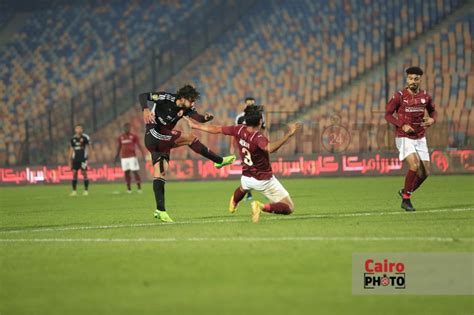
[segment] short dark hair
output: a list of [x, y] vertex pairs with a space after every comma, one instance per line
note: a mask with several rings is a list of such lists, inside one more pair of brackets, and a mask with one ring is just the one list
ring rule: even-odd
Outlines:
[[263, 119], [263, 110], [264, 112], [263, 106], [257, 105], [247, 105], [244, 111], [245, 114], [244, 117], [245, 124], [252, 127], [255, 127], [259, 125], [261, 119]]
[[200, 97], [200, 93], [192, 86], [188, 84], [178, 90], [176, 94], [177, 94], [177, 99], [184, 98], [191, 101], [195, 101], [199, 99]]
[[420, 67], [416, 66], [412, 66], [406, 69], [406, 74], [409, 75], [411, 74], [420, 75], [420, 76], [423, 75], [423, 71]]
[[79, 123], [78, 123], [76, 124], [75, 124], [74, 128], [79, 127], [85, 128], [83, 126], [83, 124]]
[[250, 101], [254, 101], [255, 103], [255, 98], [251, 97], [246, 97], [245, 100], [245, 102]]

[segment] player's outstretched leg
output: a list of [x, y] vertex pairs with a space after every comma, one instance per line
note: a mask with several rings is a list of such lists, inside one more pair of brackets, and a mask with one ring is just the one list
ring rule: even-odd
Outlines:
[[214, 166], [217, 168], [221, 168], [224, 166], [231, 164], [236, 160], [236, 156], [232, 155], [223, 157], [219, 156], [199, 141], [197, 137], [192, 134], [182, 134], [176, 141], [176, 146], [187, 145], [195, 152], [201, 155], [214, 162]]
[[261, 212], [265, 212], [277, 214], [288, 215], [292, 213], [294, 208], [294, 204], [289, 196], [278, 202], [274, 203], [263, 204], [263, 203], [258, 201], [254, 201], [251, 203], [252, 211], [252, 222], [257, 223], [259, 220]]
[[164, 222], [174, 222], [169, 216], [166, 211], [165, 204], [165, 187], [166, 181], [165, 177], [168, 166], [168, 162], [161, 156], [154, 165], [154, 172], [153, 189], [155, 197], [156, 205], [156, 209], [154, 214], [155, 218], [156, 218]]
[[[246, 189], [245, 191], [240, 185], [234, 192], [234, 193], [231, 197], [229, 204], [229, 211], [230, 213], [234, 213], [237, 210], [238, 204], [244, 197], [247, 192]], [[248, 191], [249, 194], [251, 192], [249, 191]]]

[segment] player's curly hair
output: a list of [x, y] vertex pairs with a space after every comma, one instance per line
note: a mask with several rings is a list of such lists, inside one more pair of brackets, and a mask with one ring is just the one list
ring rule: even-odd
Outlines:
[[264, 109], [263, 106], [259, 105], [249, 105], [245, 108], [244, 113], [244, 120], [246, 125], [250, 126], [255, 127], [259, 126], [260, 121], [263, 117], [263, 113]]
[[178, 90], [176, 94], [178, 99], [183, 98], [193, 102], [199, 99], [200, 97], [200, 93], [191, 85], [187, 84]]

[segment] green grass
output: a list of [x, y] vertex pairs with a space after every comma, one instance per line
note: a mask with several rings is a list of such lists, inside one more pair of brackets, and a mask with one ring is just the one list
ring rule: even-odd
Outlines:
[[[90, 197], [68, 197], [69, 186], [49, 186], [0, 188], [1, 223], [0, 231], [0, 314], [350, 314], [473, 314], [474, 308], [472, 296], [356, 296], [351, 293], [351, 254], [357, 252], [460, 252], [473, 251], [473, 228], [474, 207], [473, 176], [432, 176], [416, 194], [413, 200], [417, 213], [403, 213], [399, 207], [400, 201], [396, 193], [404, 180], [399, 177], [369, 178], [338, 178], [282, 180], [296, 204], [296, 212], [290, 216], [263, 215], [260, 224], [251, 224], [249, 202], [243, 202], [235, 215], [227, 214], [228, 199], [238, 183], [233, 181], [167, 183], [167, 209], [177, 224], [158, 224], [153, 219], [154, 201], [150, 183], [144, 185], [144, 194], [125, 195], [123, 185], [116, 184], [104, 185], [92, 184]], [[304, 240], [304, 237], [383, 237], [450, 237], [454, 241], [405, 240], [401, 241], [327, 240]], [[339, 216], [353, 213], [373, 213], [367, 216]], [[30, 240], [22, 242], [4, 242], [6, 238]], [[57, 242], [37, 241], [41, 239], [64, 239]], [[117, 241], [99, 242], [95, 239], [112, 239]], [[78, 229], [74, 227], [98, 227], [102, 228]], [[461, 208], [468, 211], [450, 211]]]

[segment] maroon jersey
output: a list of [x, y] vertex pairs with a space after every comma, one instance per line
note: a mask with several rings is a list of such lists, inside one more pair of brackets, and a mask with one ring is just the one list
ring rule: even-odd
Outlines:
[[269, 141], [260, 131], [251, 131], [246, 125], [238, 125], [236, 126], [230, 126], [222, 127], [223, 134], [233, 136], [238, 146], [243, 168], [242, 175], [250, 177], [260, 180], [269, 180], [273, 175], [267, 148]]
[[118, 137], [118, 145], [120, 146], [120, 150], [121, 158], [137, 157], [136, 156], [136, 148], [137, 146], [141, 149], [138, 138], [137, 136], [131, 133], [124, 133]]
[[[426, 109], [430, 117], [436, 120], [437, 113], [431, 96], [425, 91], [420, 91], [414, 94], [409, 91], [408, 88], [402, 90], [397, 92], [391, 99], [386, 106], [385, 119], [396, 126], [396, 137], [405, 137], [413, 139], [419, 139], [424, 137], [425, 133], [425, 129], [422, 125]], [[410, 125], [415, 130], [415, 134], [411, 135], [404, 132], [401, 127], [406, 124]], [[392, 114], [397, 113], [396, 117]]]

